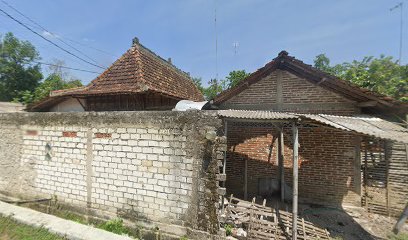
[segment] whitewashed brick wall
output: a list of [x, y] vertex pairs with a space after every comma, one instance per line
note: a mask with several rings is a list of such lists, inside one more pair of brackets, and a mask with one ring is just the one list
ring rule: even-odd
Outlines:
[[214, 211], [213, 207], [208, 210], [207, 206], [216, 206], [214, 198], [207, 194], [217, 189], [206, 189], [206, 169], [211, 158], [211, 145], [205, 136], [208, 131], [215, 131], [221, 127], [221, 120], [212, 112], [124, 112], [88, 113], [28, 113], [0, 114], [0, 182], [0, 191], [12, 195], [17, 195], [24, 198], [56, 196], [59, 202], [98, 216], [115, 215], [132, 220], [145, 220], [149, 223], [156, 223], [178, 225], [206, 231], [210, 225], [206, 211]]
[[[23, 140], [21, 160], [21, 165], [32, 165], [37, 176], [34, 178], [33, 187], [43, 193], [54, 195], [69, 203], [82, 204], [86, 202], [86, 140], [86, 129], [79, 127], [42, 127], [26, 125], [22, 126], [23, 134]], [[77, 137], [64, 137], [62, 132], [75, 132]], [[29, 131], [33, 131], [37, 134], [30, 134]]]

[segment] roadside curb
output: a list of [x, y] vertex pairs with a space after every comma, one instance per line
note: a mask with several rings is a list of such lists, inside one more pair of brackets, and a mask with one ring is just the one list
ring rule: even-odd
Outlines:
[[42, 227], [46, 229], [52, 233], [65, 237], [71, 240], [90, 240], [88, 239], [97, 240], [130, 240], [134, 239], [127, 236], [118, 235], [110, 232], [82, 224], [67, 220], [51, 215], [35, 211], [31, 209], [26, 208], [17, 206], [0, 201], [0, 215], [7, 216], [20, 223], [36, 227]]

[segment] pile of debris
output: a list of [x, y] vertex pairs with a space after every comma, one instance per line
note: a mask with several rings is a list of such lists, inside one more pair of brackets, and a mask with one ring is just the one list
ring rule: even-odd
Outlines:
[[[236, 198], [231, 195], [229, 202], [225, 202], [224, 212], [222, 215], [222, 221], [225, 226], [232, 226], [231, 235], [240, 239], [292, 239], [292, 214], [289, 212], [266, 206], [266, 200], [264, 200], [262, 205], [255, 203], [255, 198], [250, 202]], [[315, 226], [310, 222], [305, 221], [302, 217], [297, 219], [298, 229], [298, 239], [330, 239], [328, 231]]]

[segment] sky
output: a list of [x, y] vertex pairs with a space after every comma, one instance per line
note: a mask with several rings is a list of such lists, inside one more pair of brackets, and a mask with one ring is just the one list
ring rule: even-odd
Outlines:
[[[0, 8], [55, 43], [88, 61], [93, 60], [99, 65], [107, 67], [123, 54], [131, 46], [132, 38], [137, 37], [141, 43], [165, 59], [171, 58], [174, 65], [195, 77], [201, 77], [204, 85], [212, 78], [224, 78], [230, 71], [243, 69], [250, 72], [256, 71], [277, 56], [280, 51], [285, 50], [291, 55], [309, 64], [313, 64], [313, 60], [316, 55], [324, 53], [330, 58], [332, 64], [361, 59], [365, 56], [379, 56], [383, 54], [399, 59], [400, 10], [389, 11], [392, 7], [403, 1], [404, 18], [402, 64], [408, 64], [408, 0], [309, 0], [300, 1], [286, 0], [154, 0], [147, 1], [133, 0], [37, 0], [0, 0]], [[42, 62], [52, 63], [56, 59], [65, 61], [66, 66], [97, 72], [104, 71], [66, 53], [32, 33], [0, 12], [0, 35], [11, 31], [20, 39], [30, 41], [40, 53]], [[95, 78], [98, 74], [70, 70], [70, 74], [86, 84]], [[45, 31], [7, 6], [4, 1], [33, 20], [48, 31]], [[81, 52], [81, 53], [60, 41], [61, 39]], [[49, 74], [48, 67], [43, 66], [44, 74]], [[216, 37], [218, 44], [218, 54], [216, 59]], [[233, 43], [238, 43], [236, 49]]]

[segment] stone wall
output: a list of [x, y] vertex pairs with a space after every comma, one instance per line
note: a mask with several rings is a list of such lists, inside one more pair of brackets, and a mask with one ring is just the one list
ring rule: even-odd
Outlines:
[[215, 161], [212, 156], [214, 142], [205, 138], [208, 132], [216, 131], [221, 126], [221, 122], [212, 111], [202, 112], [192, 111], [188, 112], [128, 112], [80, 113], [28, 113], [0, 114], [0, 191], [10, 195], [17, 195], [27, 198], [56, 196], [60, 202], [79, 208], [87, 209], [88, 213], [96, 215], [118, 216], [132, 220], [142, 220], [146, 223], [180, 227], [178, 231], [173, 227], [168, 228], [181, 235], [188, 229], [208, 231], [213, 232], [213, 223], [208, 221], [208, 216], [214, 216], [214, 208], [209, 210], [202, 204], [208, 204], [208, 198], [215, 203], [217, 196], [208, 196], [208, 192], [217, 193], [216, 189], [208, 189], [207, 179], [211, 174], [210, 162]]

